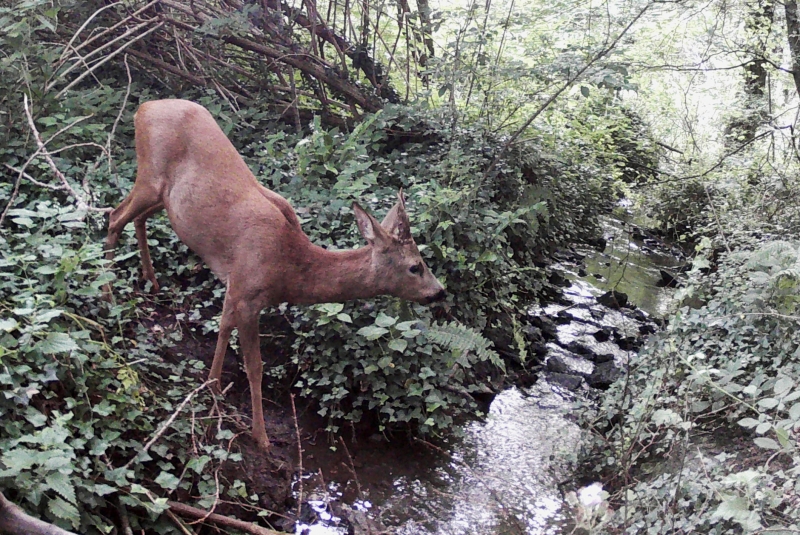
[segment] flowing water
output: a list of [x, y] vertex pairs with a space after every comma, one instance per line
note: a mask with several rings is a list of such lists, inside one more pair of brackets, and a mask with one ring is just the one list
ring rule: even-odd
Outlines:
[[[575, 403], [584, 399], [580, 389], [568, 389], [554, 380], [555, 374], [542, 373], [535, 385], [527, 389], [511, 388], [499, 394], [492, 403], [486, 420], [467, 424], [460, 439], [451, 439], [442, 451], [421, 443], [388, 449], [381, 444], [355, 453], [343, 463], [341, 457], [329, 456], [322, 447], [310, 450], [310, 464], [322, 470], [325, 480], [316, 481], [316, 505], [324, 512], [326, 500], [337, 500], [377, 518], [397, 535], [526, 535], [560, 533], [567, 516], [559, 483], [567, 483], [584, 433], [569, 417]], [[557, 325], [557, 340], [548, 343], [549, 359], [556, 355], [575, 373], [588, 377], [596, 364], [564, 347], [578, 344], [621, 365], [626, 361], [630, 353], [612, 340], [600, 341], [593, 335], [600, 327], [613, 328], [620, 338], [640, 336], [643, 315], [662, 315], [667, 311], [672, 291], [658, 287], [662, 269], [678, 266], [681, 258], [639, 234], [632, 239], [628, 225], [614, 218], [603, 222], [607, 245], [603, 253], [587, 249], [578, 252], [585, 256], [584, 267], [566, 261], [555, 266], [571, 283], [563, 291], [569, 303], [532, 308], [532, 314], [567, 319]], [[297, 532], [318, 535], [347, 534], [347, 530], [326, 512], [297, 527]], [[627, 293], [631, 302], [648, 314], [632, 313], [627, 309], [614, 310], [598, 305], [596, 297], [610, 289]], [[370, 533], [366, 527], [354, 532]]]

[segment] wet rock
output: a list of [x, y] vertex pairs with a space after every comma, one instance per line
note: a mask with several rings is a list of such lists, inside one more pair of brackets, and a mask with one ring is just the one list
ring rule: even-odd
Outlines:
[[634, 227], [631, 231], [631, 239], [635, 240], [642, 241], [646, 240], [648, 237], [643, 231], [643, 230], [637, 227]]
[[388, 533], [387, 528], [379, 522], [369, 517], [366, 512], [347, 507], [343, 507], [338, 511], [340, 516], [349, 524], [352, 529], [347, 532], [353, 535], [373, 535], [383, 533]]
[[548, 358], [546, 365], [548, 371], [553, 372], [559, 374], [565, 374], [570, 375], [571, 370], [568, 364], [560, 357], [556, 355], [553, 355]]
[[530, 316], [529, 321], [530, 325], [540, 330], [545, 339], [556, 339], [558, 332], [557, 325], [553, 320], [546, 316]]
[[579, 277], [586, 277], [588, 273], [587, 272], [585, 268], [581, 267], [582, 268], [579, 268], [577, 273]]
[[604, 326], [591, 335], [599, 342], [606, 342], [614, 335], [617, 330], [613, 327], [609, 326]]
[[645, 336], [656, 333], [658, 329], [654, 323], [647, 323], [639, 326], [638, 328], [640, 335]]
[[556, 385], [560, 386], [570, 391], [574, 391], [580, 388], [583, 382], [583, 378], [579, 376], [571, 375], [560, 373], [551, 373], [547, 376], [550, 383]]
[[604, 310], [600, 308], [594, 308], [590, 309], [590, 316], [596, 320], [602, 320], [605, 316], [605, 310]]
[[586, 358], [590, 360], [594, 359], [595, 355], [594, 351], [585, 345], [581, 343], [576, 341], [572, 341], [567, 344], [563, 347], [569, 351], [578, 355]]
[[548, 281], [555, 286], [564, 287], [568, 286], [571, 282], [567, 279], [560, 273], [556, 271], [552, 271], [548, 276]]
[[606, 247], [607, 243], [606, 239], [603, 237], [598, 237], [596, 238], [590, 238], [585, 240], [588, 245], [594, 248], [599, 251], [603, 251]]
[[659, 272], [662, 279], [657, 283], [657, 286], [662, 287], [677, 287], [681, 285], [680, 280], [676, 278], [677, 277], [670, 272], [660, 268]]
[[547, 351], [545, 338], [541, 330], [537, 327], [530, 325], [528, 325], [523, 328], [523, 332], [526, 340], [528, 353], [535, 356], [537, 361], [546, 355]]
[[618, 309], [627, 306], [628, 302], [628, 298], [627, 294], [615, 290], [611, 290], [597, 297], [597, 301], [602, 305], [614, 309]]
[[588, 384], [593, 388], [605, 390], [609, 388], [622, 374], [622, 371], [615, 365], [613, 361], [608, 361], [606, 362], [598, 363], [591, 374], [586, 379]]
[[614, 355], [612, 354], [597, 354], [594, 359], [593, 361], [597, 364], [613, 361], [614, 359]]
[[628, 317], [640, 323], [646, 323], [651, 321], [650, 316], [645, 312], [640, 309], [636, 308], [632, 308], [624, 312]]
[[634, 351], [639, 349], [643, 344], [643, 340], [638, 337], [631, 336], [619, 338], [616, 342], [620, 349], [627, 351]]
[[577, 320], [577, 318], [565, 310], [560, 310], [556, 315], [555, 320], [554, 320], [556, 324], [561, 325], [567, 324]]

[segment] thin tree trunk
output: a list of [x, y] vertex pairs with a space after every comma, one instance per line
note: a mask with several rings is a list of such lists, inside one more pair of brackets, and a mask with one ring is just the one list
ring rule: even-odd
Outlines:
[[797, 93], [800, 97], [800, 20], [798, 20], [798, 10], [796, 0], [788, 0], [784, 3], [787, 25], [787, 32], [788, 40], [792, 61], [792, 75]]

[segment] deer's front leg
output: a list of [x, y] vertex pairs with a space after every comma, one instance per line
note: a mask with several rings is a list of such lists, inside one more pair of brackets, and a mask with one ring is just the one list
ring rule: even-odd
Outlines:
[[253, 438], [260, 447], [266, 451], [270, 449], [270, 443], [266, 433], [263, 413], [261, 384], [263, 373], [263, 366], [261, 358], [258, 326], [259, 310], [254, 313], [250, 312], [237, 321], [240, 345], [242, 349], [243, 358], [251, 392], [252, 414], [253, 425], [252, 430]]

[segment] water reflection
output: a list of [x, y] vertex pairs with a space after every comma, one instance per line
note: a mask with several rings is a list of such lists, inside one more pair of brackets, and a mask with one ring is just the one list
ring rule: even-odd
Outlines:
[[493, 401], [487, 421], [467, 425], [464, 438], [449, 465], [438, 470], [439, 482], [435, 484], [428, 480], [397, 480], [393, 494], [387, 497], [381, 508], [395, 511], [404, 509], [410, 502], [418, 504], [412, 511], [413, 515], [395, 515], [395, 521], [404, 522], [396, 533], [403, 535], [435, 534], [439, 535], [494, 534], [499, 535], [556, 533], [562, 499], [556, 483], [568, 476], [563, 458], [574, 452], [581, 437], [580, 429], [564, 417], [572, 404], [557, 394], [542, 380], [528, 394], [514, 388], [503, 392]]

